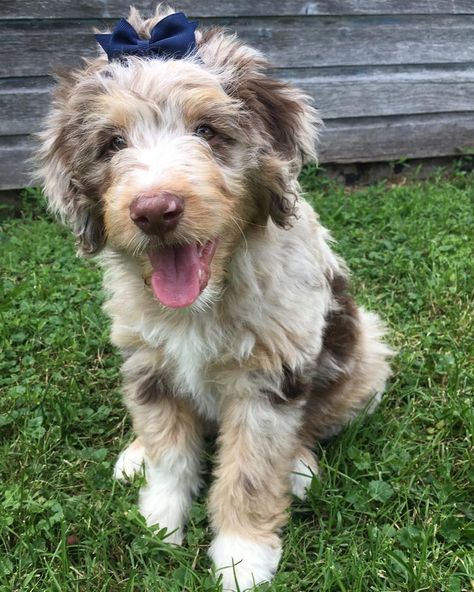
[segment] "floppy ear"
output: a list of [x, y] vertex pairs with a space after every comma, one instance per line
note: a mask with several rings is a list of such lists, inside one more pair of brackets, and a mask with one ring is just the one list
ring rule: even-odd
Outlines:
[[295, 207], [300, 191], [298, 176], [304, 163], [316, 160], [315, 144], [320, 121], [315, 110], [309, 105], [309, 98], [287, 83], [273, 79], [257, 70], [243, 80], [240, 89], [240, 96], [252, 114], [253, 119], [258, 118], [262, 124], [267, 142], [267, 147], [262, 151], [259, 174], [265, 189], [269, 194], [269, 215], [278, 226], [285, 228], [291, 227], [291, 221], [295, 214]]
[[321, 123], [314, 108], [310, 104], [310, 98], [289, 84], [269, 77], [258, 68], [242, 79], [239, 91], [239, 96], [254, 115], [258, 116], [271, 140], [272, 149], [280, 157], [292, 163], [296, 176], [300, 172], [302, 164], [316, 160], [315, 146], [317, 134], [317, 129]]
[[258, 177], [265, 192], [270, 194], [269, 213], [276, 224], [283, 227], [290, 225], [299, 191], [297, 178], [304, 163], [316, 160], [316, 142], [319, 129], [322, 123], [308, 96], [286, 82], [274, 79], [266, 74], [269, 64], [258, 51], [239, 43], [234, 36], [226, 35], [222, 30], [214, 29], [204, 33], [199, 45], [199, 54], [205, 63], [217, 72], [228, 94], [240, 100], [248, 114], [252, 128], [250, 132], [260, 148], [260, 156]]
[[102, 248], [105, 241], [101, 207], [99, 196], [82, 186], [74, 169], [80, 161], [81, 140], [73, 126], [78, 119], [78, 114], [74, 113], [69, 104], [69, 99], [74, 83], [72, 77], [61, 76], [59, 80], [52, 109], [46, 121], [44, 130], [37, 136], [40, 146], [34, 158], [38, 166], [36, 178], [43, 184], [43, 191], [49, 207], [61, 220], [72, 228], [80, 253], [86, 256], [95, 254]]

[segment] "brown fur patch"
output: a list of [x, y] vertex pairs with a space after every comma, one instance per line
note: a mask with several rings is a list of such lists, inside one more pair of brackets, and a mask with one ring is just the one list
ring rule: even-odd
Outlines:
[[301, 121], [305, 118], [307, 106], [301, 99], [300, 93], [288, 84], [262, 75], [247, 78], [240, 88], [239, 95], [252, 113], [260, 118], [266, 131], [272, 138], [272, 144], [276, 152], [281, 154], [285, 159], [292, 160], [298, 157], [303, 162], [309, 155], [305, 155], [305, 150], [298, 137], [301, 132]]
[[141, 405], [145, 405], [156, 402], [162, 398], [171, 395], [172, 392], [164, 378], [158, 376], [150, 375], [151, 376], [146, 376], [138, 380], [134, 385], [133, 389], [135, 402]]
[[302, 373], [293, 371], [287, 366], [283, 364], [282, 371], [282, 375], [281, 384], [278, 392], [270, 390], [264, 391], [263, 394], [268, 397], [269, 401], [274, 405], [279, 406], [304, 400], [307, 398], [311, 388], [310, 378], [306, 376]]
[[347, 413], [351, 406], [351, 397], [347, 389], [356, 363], [359, 334], [359, 317], [357, 308], [352, 298], [348, 293], [348, 283], [347, 278], [341, 275], [335, 275], [329, 282], [333, 298], [333, 304], [326, 318], [326, 325], [324, 329], [322, 349], [314, 368], [307, 370], [312, 376], [312, 384], [307, 401], [305, 413], [305, 421], [302, 432], [303, 441], [310, 447], [314, 445], [314, 440], [324, 438], [338, 431], [347, 421]]
[[358, 312], [357, 307], [353, 299], [348, 292], [348, 283], [347, 278], [341, 275], [336, 275], [330, 282], [330, 289], [333, 295], [336, 306], [329, 313], [326, 320], [326, 324], [323, 335], [323, 355], [331, 355], [336, 362], [342, 366], [354, 354], [357, 342], [359, 330], [358, 325]]
[[[359, 411], [366, 405], [375, 392], [371, 386], [374, 379], [370, 376], [365, 376], [360, 363], [365, 354], [360, 351], [361, 341], [360, 313], [349, 293], [347, 278], [341, 275], [337, 275], [329, 281], [333, 298], [333, 306], [327, 317], [323, 337], [323, 348], [314, 368], [308, 370], [312, 377], [312, 385], [307, 402], [305, 413], [305, 421], [302, 431], [303, 441], [310, 447], [314, 445], [315, 439], [325, 439], [336, 433]], [[386, 372], [385, 363], [381, 358], [380, 362]]]
[[252, 354], [246, 364], [249, 370], [254, 370], [266, 372], [274, 372], [279, 370], [282, 364], [281, 355], [277, 352], [272, 352], [257, 336], [252, 352]]
[[296, 373], [286, 366], [283, 366], [283, 375], [284, 377], [281, 389], [283, 394], [288, 401], [293, 401], [304, 396], [308, 390], [308, 383], [301, 374]]

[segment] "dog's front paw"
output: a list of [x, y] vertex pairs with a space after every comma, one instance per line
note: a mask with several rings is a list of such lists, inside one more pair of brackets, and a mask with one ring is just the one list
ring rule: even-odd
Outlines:
[[143, 464], [145, 452], [143, 445], [137, 437], [126, 449], [122, 451], [117, 460], [114, 469], [114, 478], [121, 481], [124, 481], [128, 479], [132, 479], [140, 470]]
[[281, 554], [281, 546], [279, 542], [273, 546], [269, 544], [257, 542], [239, 536], [226, 534], [219, 534], [214, 540], [208, 552], [213, 560], [217, 577], [222, 574], [223, 591], [250, 590], [258, 584], [272, 580], [277, 568]]
[[[165, 475], [161, 475], [156, 479], [150, 478], [148, 483], [140, 489], [139, 498], [139, 510], [146, 520], [148, 526], [156, 525], [167, 530], [167, 534], [164, 540], [169, 543], [182, 545], [184, 527], [186, 523], [188, 514], [192, 501], [190, 493], [181, 490], [177, 487], [172, 485], [172, 479], [167, 483]], [[147, 476], [154, 476], [153, 472], [147, 466]]]

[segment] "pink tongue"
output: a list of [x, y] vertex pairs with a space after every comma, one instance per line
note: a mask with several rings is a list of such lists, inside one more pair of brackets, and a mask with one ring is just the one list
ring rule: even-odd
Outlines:
[[151, 286], [155, 296], [163, 305], [173, 308], [179, 308], [191, 305], [198, 297], [201, 291], [199, 273], [201, 265], [196, 243], [182, 246], [166, 246], [158, 250], [149, 253], [150, 260], [153, 268], [151, 279]]

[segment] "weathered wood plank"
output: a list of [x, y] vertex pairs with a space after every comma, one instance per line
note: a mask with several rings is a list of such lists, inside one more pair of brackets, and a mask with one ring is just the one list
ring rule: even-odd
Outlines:
[[289, 70], [278, 70], [274, 72], [280, 77], [286, 79], [312, 96], [316, 106], [325, 120], [341, 118], [423, 114], [445, 112], [474, 111], [474, 67], [458, 66], [453, 65], [449, 67], [391, 67], [327, 69]]
[[[474, 152], [474, 113], [445, 114], [383, 118], [366, 118], [329, 121], [322, 134], [320, 152], [320, 162], [364, 162], [390, 160], [401, 158], [418, 158], [453, 155], [466, 151]], [[31, 154], [33, 143], [27, 136], [0, 137], [0, 189], [18, 188], [30, 184], [30, 176], [25, 161]]]
[[365, 119], [354, 119], [330, 121], [321, 136], [320, 155], [320, 162], [366, 162], [398, 159], [403, 158], [421, 158], [454, 155], [464, 152], [474, 153], [474, 113], [464, 113]]
[[[287, 16], [308, 15], [346, 15], [435, 14], [474, 14], [474, 3], [470, 0], [333, 0], [318, 0], [314, 1], [300, 0], [238, 0], [219, 0], [177, 0], [170, 4], [194, 17]], [[119, 18], [127, 15], [131, 2], [145, 14], [150, 14], [153, 5], [147, 0], [21, 0], [2, 0], [0, 7], [0, 19], [34, 18], [49, 19], [80, 18]]]
[[[311, 95], [325, 120], [340, 118], [421, 114], [426, 113], [469, 111], [474, 109], [474, 67], [454, 67], [447, 70], [443, 67], [427, 68], [414, 67], [354, 68], [332, 69], [284, 70], [271, 72], [295, 84]], [[51, 78], [0, 79], [0, 135], [28, 134], [38, 130], [42, 119], [47, 112], [52, 84]]]
[[38, 131], [42, 120], [47, 112], [51, 96], [50, 92], [54, 82], [50, 78], [42, 77], [40, 78], [28, 78], [0, 79], [0, 135], [19, 135], [32, 133]]
[[0, 190], [21, 188], [31, 185], [31, 168], [27, 161], [31, 156], [33, 149], [33, 142], [26, 136], [5, 136], [0, 138]]
[[[419, 64], [453, 63], [474, 62], [474, 15], [468, 16], [408, 16], [314, 17], [211, 19], [203, 19], [203, 25], [221, 23], [238, 32], [242, 38], [264, 51], [276, 66], [290, 68], [362, 65]], [[94, 22], [70, 21], [0, 21], [0, 77], [48, 75], [53, 68], [62, 65], [72, 65], [80, 62], [80, 56], [91, 57], [97, 52], [91, 29]]]

